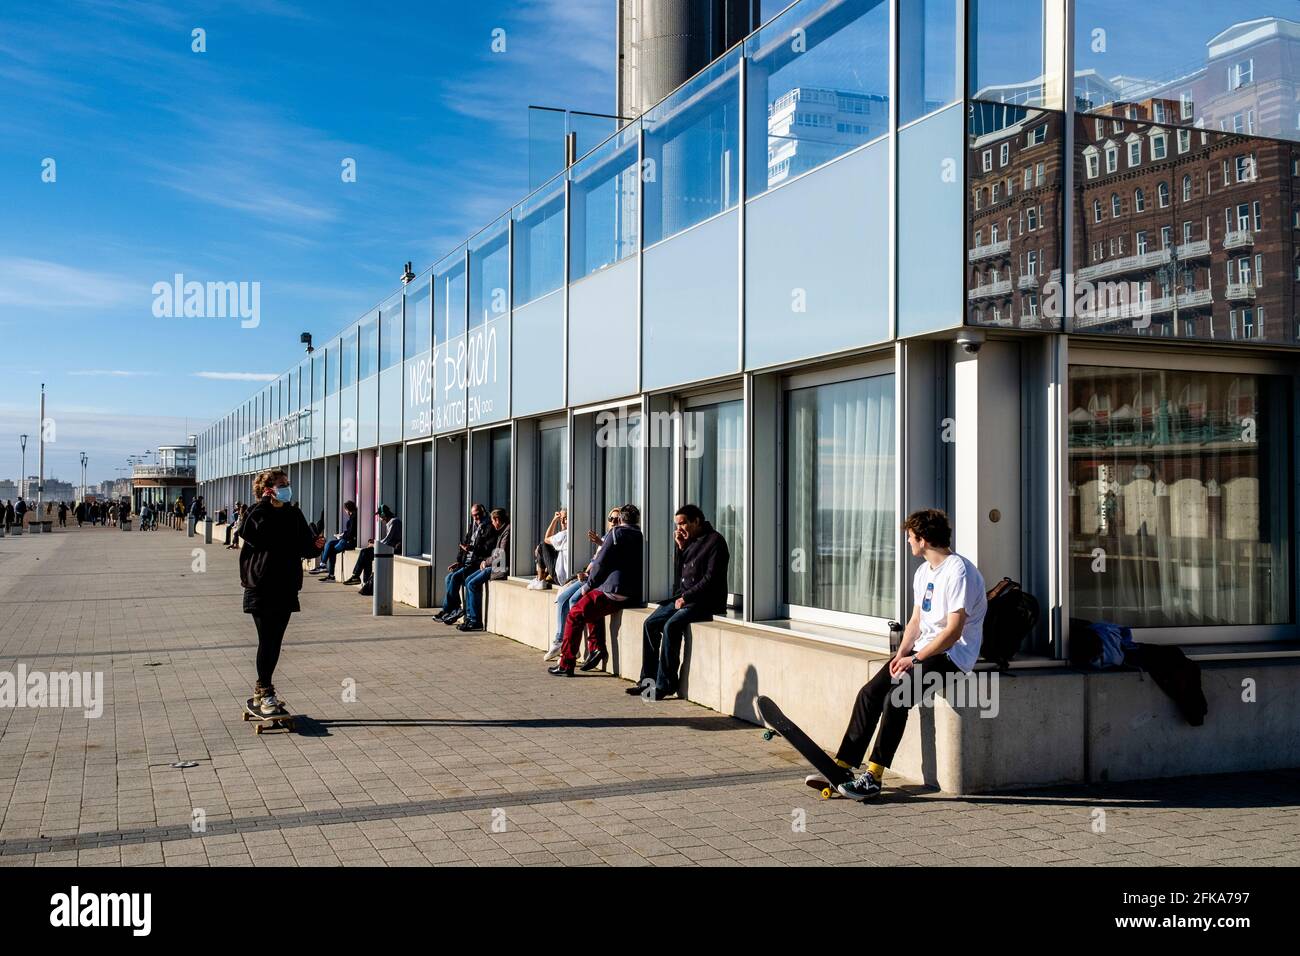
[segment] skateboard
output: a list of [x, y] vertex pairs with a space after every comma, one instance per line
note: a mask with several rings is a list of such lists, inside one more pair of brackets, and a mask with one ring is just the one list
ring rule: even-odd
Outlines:
[[765, 696], [758, 696], [755, 709], [769, 732], [784, 738], [810, 763], [817, 773], [808, 776], [805, 780], [806, 785], [818, 790], [823, 799], [829, 799], [837, 794], [836, 786], [852, 779], [851, 772], [841, 767], [794, 723], [771, 699]]
[[265, 715], [253, 708], [253, 698], [247, 698], [242, 719], [246, 721], [257, 721], [253, 728], [255, 734], [259, 735], [268, 730], [281, 728], [289, 732], [294, 732], [295, 726], [294, 718], [287, 709], [282, 708], [279, 714]]

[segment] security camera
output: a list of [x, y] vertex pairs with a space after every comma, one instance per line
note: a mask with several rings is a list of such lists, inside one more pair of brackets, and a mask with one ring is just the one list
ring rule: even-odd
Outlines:
[[312, 343], [312, 336], [310, 332], [303, 332], [300, 336], [300, 343], [305, 345], [307, 354], [311, 354], [314, 350]]
[[968, 354], [977, 354], [985, 340], [984, 332], [974, 329], [967, 329], [958, 334], [956, 341], [959, 346]]

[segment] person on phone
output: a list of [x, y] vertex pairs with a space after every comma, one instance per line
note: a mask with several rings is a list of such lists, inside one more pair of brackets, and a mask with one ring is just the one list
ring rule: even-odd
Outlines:
[[489, 557], [495, 545], [495, 536], [488, 520], [488, 512], [485, 506], [475, 502], [471, 507], [469, 526], [459, 545], [456, 559], [448, 565], [444, 585], [444, 604], [442, 610], [432, 619], [448, 624], [454, 624], [464, 613], [461, 597], [461, 589], [466, 578], [475, 571], [483, 560]]
[[494, 536], [494, 548], [489, 556], [481, 561], [476, 569], [465, 578], [464, 588], [465, 596], [465, 620], [457, 625], [457, 629], [464, 632], [485, 631], [485, 618], [483, 612], [483, 590], [489, 580], [505, 580], [508, 576], [510, 541], [511, 532], [508, 512], [502, 508], [493, 508], [489, 514]]
[[706, 620], [726, 611], [729, 550], [724, 538], [706, 519], [702, 510], [694, 504], [685, 504], [674, 515], [675, 583], [671, 600], [659, 606], [646, 620], [643, 627], [643, 656], [639, 683], [626, 689], [628, 694], [639, 694], [651, 700], [661, 700], [678, 692], [681, 648], [688, 624]]
[[301, 609], [298, 596], [303, 580], [302, 560], [318, 556], [325, 545], [324, 538], [313, 533], [299, 509], [288, 506], [293, 494], [288, 476], [283, 470], [273, 469], [261, 472], [255, 479], [253, 489], [256, 503], [246, 514], [241, 535], [244, 543], [239, 555], [240, 580], [243, 587], [243, 612], [252, 616], [258, 637], [256, 664], [257, 675], [252, 706], [265, 716], [281, 713], [285, 707], [275, 691], [273, 679], [290, 616]]
[[[880, 727], [866, 770], [853, 780], [837, 786], [841, 795], [861, 802], [880, 794], [884, 771], [890, 766], [902, 737], [913, 702], [920, 697], [920, 671], [942, 674], [970, 672], [978, 659], [987, 604], [985, 583], [975, 564], [950, 549], [952, 530], [946, 513], [934, 508], [911, 513], [903, 524], [912, 556], [923, 559], [913, 579], [914, 607], [896, 655], [860, 691], [835, 761], [847, 769], [859, 766], [874, 732]], [[914, 692], [900, 702], [891, 690], [901, 680], [912, 680]]]
[[345, 516], [344, 526], [324, 548], [318, 565], [308, 573], [326, 575], [318, 580], [324, 582], [333, 582], [335, 575], [335, 566], [338, 555], [346, 551], [355, 550], [357, 542], [357, 534], [355, 522], [356, 510], [355, 502], [349, 500], [344, 502], [343, 508]]

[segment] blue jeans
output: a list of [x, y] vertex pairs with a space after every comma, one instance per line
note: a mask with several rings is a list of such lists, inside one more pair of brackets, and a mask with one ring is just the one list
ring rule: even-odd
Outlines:
[[460, 566], [447, 574], [444, 581], [445, 589], [445, 596], [443, 608], [444, 613], [460, 609], [461, 603], [460, 588], [465, 581], [476, 569]]
[[687, 626], [693, 622], [709, 620], [714, 615], [700, 605], [689, 605], [677, 610], [672, 601], [659, 606], [646, 620], [643, 629], [643, 657], [641, 671], [641, 682], [654, 678], [657, 690], [667, 693], [675, 693], [678, 687], [681, 647]]
[[572, 605], [576, 603], [581, 595], [584, 582], [575, 579], [558, 593], [556, 600], [557, 612], [557, 621], [554, 642], [557, 643], [562, 639], [565, 622]]
[[329, 576], [334, 576], [337, 555], [350, 548], [346, 543], [345, 539], [333, 539], [325, 545], [320, 559], [321, 565], [327, 567]]
[[465, 592], [466, 623], [476, 626], [481, 626], [485, 624], [482, 614], [482, 600], [483, 588], [490, 578], [493, 569], [490, 565], [488, 568], [479, 569], [468, 575], [464, 580]]

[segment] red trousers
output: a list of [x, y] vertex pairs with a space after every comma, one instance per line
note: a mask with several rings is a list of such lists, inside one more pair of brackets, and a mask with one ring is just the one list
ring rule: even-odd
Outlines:
[[[624, 603], [612, 599], [604, 592], [592, 590], [588, 592], [573, 604], [566, 618], [561, 649], [560, 667], [569, 668], [575, 665], [578, 645], [585, 633], [590, 632], [598, 645], [598, 649], [603, 649], [604, 627], [603, 619], [619, 610]], [[588, 653], [592, 652], [589, 642]]]

